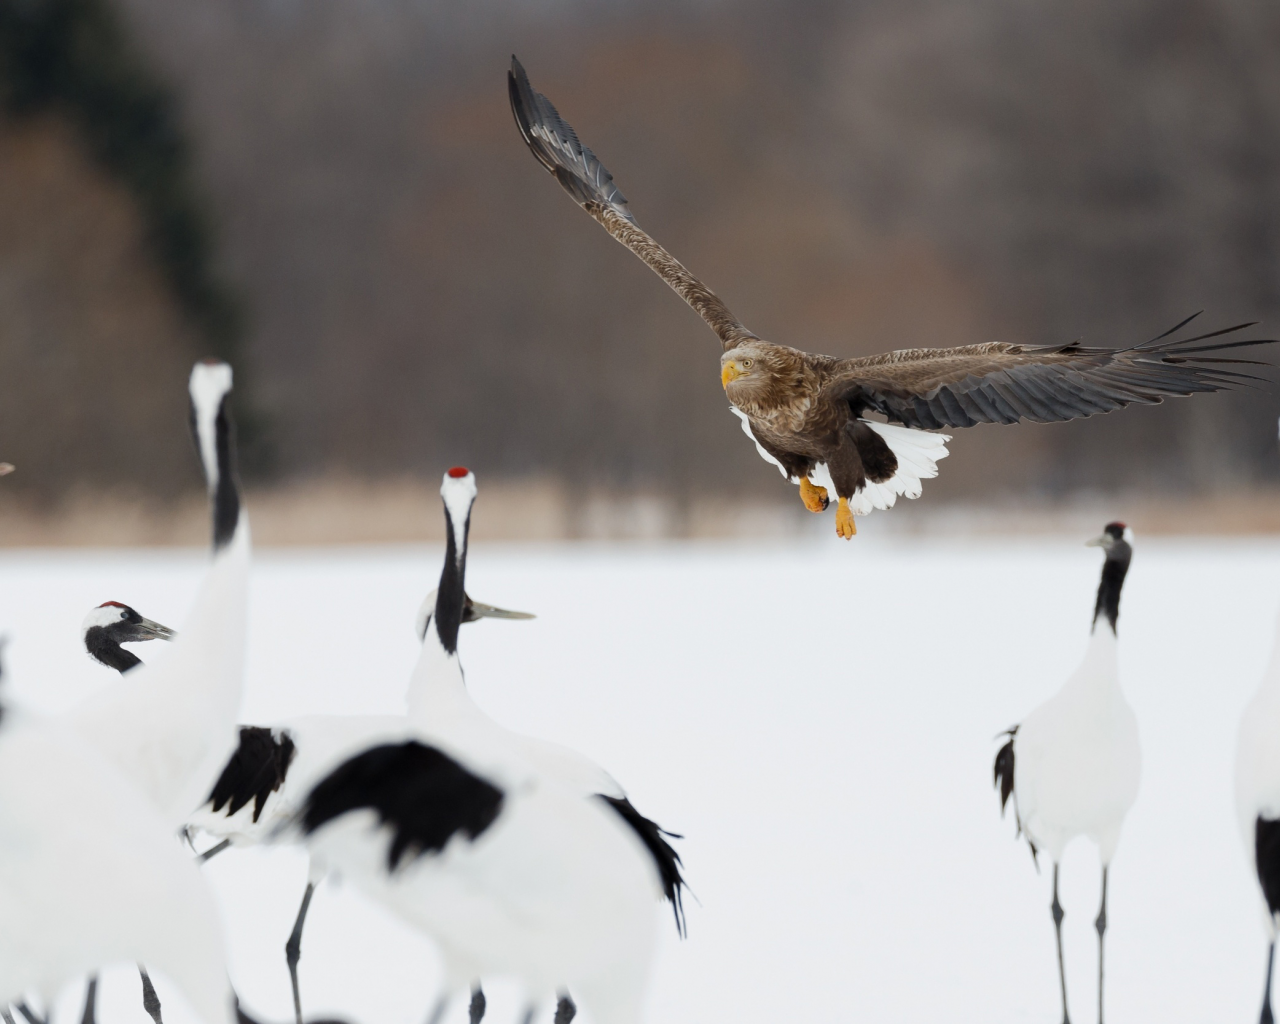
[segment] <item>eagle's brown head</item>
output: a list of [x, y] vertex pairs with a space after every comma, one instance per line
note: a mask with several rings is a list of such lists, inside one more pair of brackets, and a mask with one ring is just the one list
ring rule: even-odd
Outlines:
[[750, 339], [741, 342], [723, 354], [721, 360], [721, 380], [727, 396], [734, 405], [745, 410], [784, 404], [804, 378], [804, 367], [794, 350], [757, 339]]

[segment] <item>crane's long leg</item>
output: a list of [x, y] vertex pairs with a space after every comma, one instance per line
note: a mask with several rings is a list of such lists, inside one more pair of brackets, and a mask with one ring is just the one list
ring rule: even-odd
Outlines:
[[98, 982], [98, 975], [91, 975], [88, 980], [81, 1020], [81, 1024], [96, 1024], [96, 997]]
[[24, 1018], [31, 1024], [48, 1024], [47, 1020], [38, 1016], [33, 1012], [25, 1001], [17, 1003], [17, 1008]]
[[1098, 934], [1099, 952], [1098, 979], [1098, 1024], [1104, 1024], [1104, 935], [1107, 927], [1106, 904], [1107, 900], [1108, 866], [1104, 864], [1102, 868], [1102, 883], [1101, 906], [1094, 924]]
[[537, 1007], [535, 1003], [531, 1002], [527, 1006], [525, 1011], [521, 1019], [521, 1024], [532, 1024], [535, 1016]]
[[0, 1009], [0, 1019], [2, 1019], [4, 1024], [15, 1024], [14, 1019], [8, 1007]]
[[438, 1024], [443, 1017], [449, 1002], [449, 992], [444, 991], [437, 999], [427, 1019], [427, 1024]]
[[570, 1024], [576, 1015], [577, 1010], [576, 1005], [567, 991], [561, 990], [558, 994], [558, 1000], [554, 1018], [554, 1024]]
[[308, 881], [293, 929], [286, 944], [285, 951], [291, 982], [296, 1024], [303, 1024], [297, 968], [301, 951], [301, 936], [305, 920], [315, 888], [315, 882]]
[[1067, 1006], [1067, 995], [1066, 991], [1061, 926], [1064, 915], [1058, 896], [1059, 866], [1055, 861], [1053, 875], [1053, 900], [1051, 906], [1051, 910], [1055, 926], [1056, 941], [1063, 1012], [1063, 1024], [1070, 1024]]
[[143, 964], [138, 964], [142, 987], [144, 1009], [156, 1024], [163, 1024], [161, 1012], [161, 1004], [150, 978]]
[[479, 981], [472, 988], [469, 1010], [469, 1024], [480, 1024], [484, 1017], [486, 1011], [487, 1001]]
[[222, 841], [197, 856], [197, 862], [202, 864], [206, 862], [229, 847], [231, 844], [231, 839], [223, 839]]
[[1272, 974], [1275, 954], [1275, 942], [1273, 938], [1269, 947], [1264, 997], [1260, 1020], [1260, 1024], [1274, 1024], [1271, 1002]]

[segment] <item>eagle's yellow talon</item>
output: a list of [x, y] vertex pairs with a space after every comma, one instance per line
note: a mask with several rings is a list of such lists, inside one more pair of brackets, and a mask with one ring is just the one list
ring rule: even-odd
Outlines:
[[827, 489], [813, 484], [806, 478], [802, 478], [799, 485], [800, 497], [808, 511], [815, 513], [820, 513], [828, 507], [829, 502]]
[[836, 528], [838, 536], [847, 540], [852, 538], [857, 532], [853, 514], [849, 507], [847, 498], [840, 497], [836, 515]]

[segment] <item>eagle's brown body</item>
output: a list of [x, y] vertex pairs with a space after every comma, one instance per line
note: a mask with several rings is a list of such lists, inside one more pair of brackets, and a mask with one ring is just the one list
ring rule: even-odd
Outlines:
[[528, 148], [579, 205], [666, 281], [714, 330], [722, 342], [722, 381], [731, 404], [745, 417], [763, 454], [799, 484], [804, 504], [815, 512], [826, 507], [826, 493], [807, 478], [817, 470], [826, 469], [840, 499], [836, 530], [847, 538], [855, 533], [848, 501], [869, 485], [895, 481], [886, 508], [896, 494], [917, 495], [919, 479], [934, 474], [933, 458], [947, 454], [935, 437], [933, 453], [914, 460], [914, 487], [903, 487], [898, 472], [903, 451], [886, 442], [887, 431], [863, 417], [869, 411], [918, 432], [986, 423], [1054, 422], [1108, 412], [1130, 404], [1157, 404], [1167, 397], [1214, 391], [1257, 379], [1224, 366], [1245, 361], [1205, 355], [1219, 350], [1271, 341], [1197, 343], [1252, 325], [1246, 324], [1176, 341], [1166, 340], [1187, 322], [1151, 341], [1117, 350], [1079, 345], [1037, 346], [997, 343], [938, 349], [907, 349], [864, 358], [838, 359], [765, 342], [744, 327], [710, 290], [637, 225], [610, 174], [543, 95], [535, 93], [514, 57], [508, 87], [513, 112]]
[[824, 387], [836, 377], [840, 361], [828, 356], [810, 354], [753, 338], [732, 352], [750, 353], [755, 366], [767, 362], [768, 370], [756, 387], [741, 375], [724, 385], [728, 398], [747, 418], [757, 443], [770, 454], [796, 483], [808, 478], [818, 465], [826, 465], [840, 497], [851, 498], [869, 479], [876, 483], [890, 479], [897, 470], [897, 459], [884, 440], [857, 417], [850, 402]]

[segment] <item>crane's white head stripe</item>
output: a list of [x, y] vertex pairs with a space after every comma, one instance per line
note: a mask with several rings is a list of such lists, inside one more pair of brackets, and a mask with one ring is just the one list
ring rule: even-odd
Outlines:
[[215, 361], [201, 361], [194, 366], [190, 377], [189, 388], [192, 404], [195, 431], [208, 487], [212, 491], [216, 488], [219, 477], [216, 422], [223, 401], [232, 388], [232, 369], [227, 363]]
[[455, 467], [447, 472], [443, 479], [441, 492], [448, 514], [456, 552], [460, 559], [465, 549], [465, 534], [470, 513], [477, 494], [477, 488], [475, 476], [472, 472], [462, 467]]
[[127, 606], [122, 605], [117, 602], [107, 602], [92, 609], [86, 616], [82, 624], [82, 634], [94, 627], [102, 627], [112, 625], [121, 621], [125, 618], [128, 612]]

